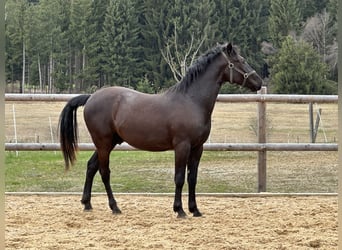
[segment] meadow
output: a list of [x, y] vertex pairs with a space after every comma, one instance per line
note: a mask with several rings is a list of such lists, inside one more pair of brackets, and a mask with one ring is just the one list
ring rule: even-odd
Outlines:
[[[86, 168], [86, 163], [92, 152], [79, 152], [77, 163], [66, 173], [61, 152], [39, 152], [6, 152], [6, 158], [5, 187], [6, 191], [64, 191], [77, 192], [82, 191]], [[267, 152], [267, 192], [337, 192], [337, 152]], [[157, 153], [138, 151], [116, 151], [111, 154], [111, 181], [114, 192], [163, 192], [172, 193], [174, 189], [173, 178], [174, 167], [173, 151]], [[198, 192], [208, 193], [225, 192], [257, 192], [257, 152], [204, 152], [200, 166], [198, 180]], [[65, 103], [25, 102], [26, 103], [6, 102], [5, 109], [5, 126], [6, 142], [58, 142], [57, 128], [59, 115]], [[257, 107], [256, 103], [217, 103], [212, 118], [212, 131], [207, 142], [256, 142], [255, 128], [256, 124]], [[267, 141], [272, 142], [310, 142], [308, 104], [273, 104], [267, 104]], [[316, 142], [334, 143], [337, 139], [337, 104], [320, 104], [314, 105], [315, 113], [319, 107], [323, 110]], [[82, 115], [82, 108], [78, 112], [78, 121], [80, 125], [80, 142], [90, 142], [90, 137], [85, 127]], [[97, 174], [93, 188], [94, 192], [105, 192], [100, 178]], [[17, 138], [14, 137], [15, 131], [16, 127]]]

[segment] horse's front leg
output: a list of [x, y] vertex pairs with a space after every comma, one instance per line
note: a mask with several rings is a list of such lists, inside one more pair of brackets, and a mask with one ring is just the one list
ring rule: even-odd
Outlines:
[[82, 199], [81, 202], [84, 206], [84, 210], [87, 211], [91, 210], [92, 209], [91, 202], [91, 193], [93, 181], [93, 179], [95, 175], [98, 170], [99, 166], [98, 161], [98, 157], [97, 152], [94, 152], [94, 153], [90, 159], [89, 160], [87, 166], [86, 178], [84, 186]]
[[186, 165], [188, 158], [190, 150], [190, 145], [183, 143], [182, 145], [178, 145], [175, 149], [175, 175], [174, 179], [175, 183], [175, 192], [174, 203], [173, 208], [174, 212], [178, 213], [178, 218], [182, 218], [186, 217], [186, 214], [183, 209], [182, 202], [182, 190], [185, 180], [185, 175]]
[[188, 201], [189, 211], [196, 217], [203, 216], [200, 212], [197, 207], [196, 198], [196, 186], [197, 182], [198, 168], [200, 160], [202, 155], [203, 149], [203, 145], [198, 148], [192, 150], [189, 157], [188, 166], [188, 176], [187, 178], [188, 182], [189, 194]]

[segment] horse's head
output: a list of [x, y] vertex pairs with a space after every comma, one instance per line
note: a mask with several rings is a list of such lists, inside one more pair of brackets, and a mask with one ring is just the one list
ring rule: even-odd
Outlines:
[[227, 62], [227, 66], [225, 69], [222, 80], [224, 81], [228, 81], [233, 84], [234, 83], [243, 86], [241, 87], [246, 87], [253, 91], [258, 91], [261, 87], [263, 82], [260, 76], [256, 72], [246, 61], [243, 57], [238, 54], [237, 49], [233, 47], [231, 43], [223, 46], [222, 54]]

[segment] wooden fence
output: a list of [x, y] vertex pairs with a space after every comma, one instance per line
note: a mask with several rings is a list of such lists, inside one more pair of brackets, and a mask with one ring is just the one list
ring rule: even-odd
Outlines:
[[[337, 143], [267, 143], [266, 138], [266, 103], [338, 103], [338, 95], [283, 95], [267, 94], [267, 90], [265, 86], [256, 94], [246, 94], [218, 95], [217, 102], [226, 102], [230, 103], [241, 102], [256, 102], [258, 106], [258, 143], [204, 143], [204, 150], [211, 151], [258, 151], [258, 192], [266, 192], [267, 151], [337, 151], [338, 147]], [[61, 102], [67, 101], [77, 95], [69, 94], [5, 94], [5, 101], [38, 101]], [[10, 151], [51, 151], [60, 150], [60, 145], [56, 143], [5, 143], [5, 150]], [[79, 143], [79, 150], [90, 151], [96, 149], [92, 143]], [[138, 150], [125, 143], [118, 145], [114, 150]]]

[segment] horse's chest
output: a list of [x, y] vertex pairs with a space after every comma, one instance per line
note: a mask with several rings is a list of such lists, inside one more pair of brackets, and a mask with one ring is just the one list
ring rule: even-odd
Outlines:
[[209, 121], [208, 123], [204, 123], [200, 125], [198, 123], [196, 127], [195, 125], [194, 131], [196, 135], [197, 133], [197, 136], [205, 140], [208, 138], [211, 128], [211, 125]]
[[182, 130], [181, 134], [183, 132], [188, 136], [189, 136], [194, 139], [198, 140], [202, 139], [206, 140], [209, 135], [211, 127], [210, 119], [209, 121], [205, 121], [202, 119], [197, 117], [191, 116], [187, 116], [189, 117], [183, 117], [185, 118], [183, 122]]

